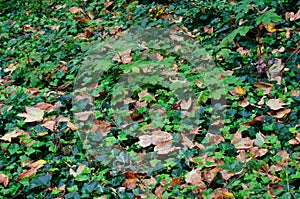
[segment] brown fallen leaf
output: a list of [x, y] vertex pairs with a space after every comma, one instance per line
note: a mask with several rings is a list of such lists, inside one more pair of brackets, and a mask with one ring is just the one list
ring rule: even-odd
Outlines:
[[167, 154], [180, 148], [181, 147], [176, 147], [172, 146], [172, 141], [170, 140], [171, 141], [162, 142], [158, 143], [154, 148], [154, 151], [157, 151], [157, 154]]
[[221, 169], [220, 172], [222, 176], [223, 179], [227, 181], [228, 180], [236, 174], [234, 173], [233, 173], [225, 169]]
[[257, 89], [258, 91], [263, 90], [263, 93], [266, 95], [270, 94], [271, 91], [273, 86], [275, 85], [273, 84], [262, 82], [257, 82], [253, 85], [259, 88]]
[[46, 121], [41, 125], [44, 127], [48, 129], [53, 132], [56, 124], [56, 121], [52, 120], [48, 120]]
[[271, 99], [267, 101], [266, 104], [268, 106], [272, 109], [270, 110], [278, 110], [284, 108], [283, 105], [286, 105], [282, 100], [278, 99]]
[[248, 55], [249, 54], [251, 50], [244, 49], [243, 47], [239, 47], [237, 50], [237, 52], [238, 52], [242, 55]]
[[26, 135], [26, 137], [30, 135], [26, 132], [22, 131], [18, 129], [17, 129], [11, 132], [6, 134], [0, 138], [0, 140], [11, 142], [12, 140], [10, 139], [18, 137], [22, 135]]
[[200, 187], [201, 189], [205, 189], [207, 188], [205, 183], [203, 181], [202, 175], [199, 169], [195, 169], [195, 171], [193, 168], [193, 170], [187, 173], [185, 177], [186, 184], [187, 183], [188, 183], [194, 186]]
[[276, 111], [276, 112], [274, 116], [274, 117], [279, 119], [283, 118], [292, 111], [290, 110], [292, 109], [282, 109], [278, 111]]
[[205, 170], [203, 174], [203, 177], [204, 181], [205, 181], [210, 184], [215, 178], [218, 173], [219, 173], [220, 169], [217, 167], [209, 170]]
[[0, 183], [2, 183], [4, 187], [5, 188], [6, 188], [9, 182], [9, 177], [8, 176], [4, 174], [0, 174]]
[[249, 149], [253, 147], [253, 143], [255, 142], [248, 137], [246, 138], [242, 138], [242, 134], [241, 132], [237, 132], [236, 134], [235, 132], [233, 139], [232, 138], [231, 142], [236, 148], [237, 149], [239, 150], [244, 149]]
[[69, 170], [70, 174], [75, 177], [74, 178], [76, 178], [76, 176], [77, 176], [83, 172], [85, 168], [85, 165], [84, 164], [80, 164], [75, 172], [71, 167]]
[[112, 125], [108, 122], [107, 122], [100, 120], [96, 120], [95, 124], [93, 126], [90, 131], [93, 132], [99, 133], [103, 136], [108, 136], [106, 135], [110, 132], [111, 126]]
[[238, 104], [239, 106], [244, 108], [248, 106], [249, 104], [249, 96], [244, 99], [240, 101], [238, 101]]
[[26, 109], [26, 113], [21, 113], [16, 115], [20, 117], [24, 117], [26, 118], [24, 122], [26, 123], [33, 122], [39, 122], [43, 120], [44, 112], [44, 111], [38, 108], [35, 108], [27, 106], [24, 108]]
[[52, 112], [53, 110], [54, 112], [55, 107], [51, 104], [50, 103], [40, 102], [41, 103], [37, 103], [34, 107], [41, 110], [46, 111], [48, 113]]
[[28, 170], [23, 170], [23, 171], [22, 173], [18, 175], [17, 180], [18, 181], [19, 181], [24, 178], [27, 177], [29, 178], [30, 177], [35, 174], [37, 173], [35, 172], [37, 172], [39, 168], [38, 167], [34, 167]]

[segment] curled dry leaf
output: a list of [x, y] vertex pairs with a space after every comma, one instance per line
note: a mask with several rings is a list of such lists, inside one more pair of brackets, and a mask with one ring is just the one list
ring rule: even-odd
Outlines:
[[244, 108], [248, 106], [249, 104], [249, 96], [244, 99], [238, 102], [238, 104], [239, 106]]
[[286, 12], [285, 15], [285, 19], [288, 20], [289, 19], [291, 21], [295, 21], [299, 19], [300, 17], [300, 10], [297, 10], [299, 11], [295, 14], [294, 12]]
[[26, 113], [17, 114], [17, 116], [21, 117], [25, 117], [26, 118], [24, 122], [28, 123], [31, 122], [39, 122], [43, 120], [44, 112], [44, 111], [38, 108], [35, 108], [26, 106], [25, 109], [26, 109]]
[[253, 147], [253, 143], [255, 142], [248, 137], [246, 138], [242, 138], [242, 133], [240, 132], [236, 132], [238, 133], [235, 133], [233, 138], [231, 142], [236, 148], [236, 149], [240, 150], [245, 149], [249, 149]]
[[35, 174], [37, 173], [35, 172], [37, 172], [39, 168], [43, 167], [44, 165], [44, 164], [48, 163], [44, 160], [38, 160], [38, 161], [31, 163], [28, 165], [30, 168], [29, 170], [23, 170], [23, 172], [22, 173], [18, 175], [17, 179], [18, 181], [26, 177], [28, 177], [28, 178]]
[[251, 50], [244, 49], [243, 47], [239, 47], [237, 50], [237, 52], [238, 52], [242, 55], [248, 55], [249, 54]]
[[9, 182], [9, 177], [8, 176], [4, 174], [0, 174], [0, 183], [3, 184], [4, 188], [6, 188]]
[[283, 105], [287, 105], [279, 99], [271, 99], [267, 101], [266, 104], [268, 106], [273, 110], [278, 110], [282, 108], [284, 108]]
[[292, 145], [299, 145], [300, 143], [300, 133], [297, 133], [294, 139], [292, 139], [288, 142]]
[[222, 176], [223, 179], [227, 181], [228, 180], [236, 174], [234, 173], [233, 173], [225, 169], [221, 169], [220, 172]]

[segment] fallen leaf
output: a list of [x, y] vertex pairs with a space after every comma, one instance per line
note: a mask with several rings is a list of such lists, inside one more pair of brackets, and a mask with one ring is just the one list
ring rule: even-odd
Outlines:
[[78, 117], [78, 120], [81, 121], [87, 121], [90, 116], [94, 114], [93, 111], [85, 111], [83, 112], [78, 112], [73, 114], [77, 117]]
[[253, 85], [259, 88], [257, 89], [258, 91], [263, 90], [263, 93], [266, 95], [270, 94], [271, 91], [273, 86], [275, 85], [273, 84], [262, 82], [257, 82]]
[[18, 137], [22, 135], [30, 135], [26, 132], [22, 131], [18, 129], [15, 130], [9, 133], [7, 133], [3, 136], [0, 138], [0, 140], [2, 140], [10, 142], [13, 141], [10, 139]]
[[238, 104], [239, 106], [244, 108], [248, 106], [249, 104], [249, 97], [246, 97], [246, 98], [240, 101], [238, 101]]
[[24, 117], [26, 118], [24, 122], [28, 123], [31, 122], [39, 122], [43, 120], [44, 112], [44, 111], [38, 108], [35, 108], [26, 106], [25, 109], [26, 109], [26, 113], [21, 113], [16, 115], [20, 117]]
[[214, 190], [209, 196], [209, 198], [218, 199], [233, 199], [235, 198], [233, 193], [229, 192], [227, 189], [223, 188], [218, 188]]
[[228, 180], [236, 174], [234, 173], [233, 173], [225, 169], [221, 169], [220, 173], [221, 173], [223, 179], [227, 181]]
[[286, 12], [285, 15], [285, 19], [288, 20], [289, 19], [291, 21], [295, 21], [299, 19], [300, 17], [300, 10], [298, 10], [298, 11], [295, 15], [294, 12]]
[[279, 99], [271, 99], [267, 101], [266, 104], [268, 106], [272, 109], [270, 110], [278, 110], [282, 108], [284, 108], [283, 105], [287, 105]]
[[41, 103], [37, 103], [34, 107], [41, 110], [46, 111], [48, 113], [52, 112], [53, 110], [54, 112], [55, 107], [51, 104], [43, 102], [39, 102]]
[[275, 26], [275, 24], [273, 23], [269, 23], [271, 24], [264, 24], [265, 29], [269, 32], [272, 33], [276, 31]]
[[157, 144], [154, 148], [154, 151], [157, 151], [157, 154], [167, 154], [180, 148], [181, 147], [176, 147], [172, 146], [172, 141], [167, 141], [165, 142], [161, 142]]
[[249, 149], [253, 147], [253, 143], [255, 142], [248, 137], [246, 138], [242, 138], [242, 134], [241, 132], [237, 132], [236, 134], [235, 132], [233, 139], [232, 138], [231, 142], [236, 148], [237, 149], [239, 150], [244, 149]]
[[239, 97], [245, 95], [246, 93], [245, 89], [238, 86], [233, 89], [234, 90], [228, 91], [234, 96], [235, 96]]
[[[108, 136], [106, 135], [110, 132], [111, 126], [112, 125], [108, 122], [107, 122], [100, 120], [96, 120], [95, 124], [93, 126], [90, 131], [93, 132], [99, 133], [103, 136]], [[75, 127], [76, 129], [76, 126]]]
[[74, 178], [75, 178], [84, 171], [85, 167], [85, 165], [84, 164], [80, 164], [75, 172], [71, 167], [69, 171], [72, 176], [74, 176]]
[[285, 116], [291, 112], [291, 109], [283, 109], [278, 111], [277, 111], [274, 116], [275, 118], [280, 119], [284, 118]]
[[9, 182], [9, 177], [8, 176], [4, 174], [0, 174], [0, 183], [2, 183], [4, 187], [5, 188], [6, 188]]
[[18, 175], [17, 180], [18, 181], [19, 181], [24, 178], [26, 177], [28, 178], [35, 174], [37, 173], [35, 172], [37, 172], [39, 168], [35, 167], [32, 168], [28, 170], [23, 170], [23, 171], [22, 173]]
[[193, 140], [190, 140], [188, 136], [187, 136], [183, 133], [181, 133], [182, 139], [182, 145], [184, 146], [188, 146], [190, 149], [194, 147], [195, 146], [192, 141]]
[[204, 189], [206, 189], [206, 184], [202, 181], [203, 179], [202, 180], [202, 175], [199, 169], [195, 169], [195, 170], [193, 169], [192, 171], [188, 172], [185, 176], [185, 181], [190, 184], [194, 186], [200, 187]]
[[48, 129], [53, 132], [54, 130], [55, 124], [56, 126], [56, 121], [52, 120], [48, 120], [46, 121], [41, 125], [44, 127]]
[[130, 54], [132, 49], [130, 48], [125, 51], [119, 52], [118, 52], [116, 56], [112, 58], [114, 59], [111, 60], [116, 61], [120, 63], [126, 64], [131, 63], [132, 59], [132, 58]]
[[83, 13], [84, 13], [82, 9], [74, 6], [69, 9], [69, 10], [72, 14]]
[[218, 167], [216, 167], [216, 168], [208, 170], [205, 170], [203, 174], [203, 176], [204, 180], [210, 184], [215, 178], [219, 171], [220, 171]]

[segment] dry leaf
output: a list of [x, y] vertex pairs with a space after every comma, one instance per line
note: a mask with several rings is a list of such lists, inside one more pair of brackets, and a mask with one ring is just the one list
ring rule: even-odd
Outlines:
[[94, 114], [93, 111], [86, 111], [82, 112], [74, 113], [75, 116], [79, 118], [77, 119], [80, 121], [87, 121], [90, 116]]
[[215, 178], [219, 171], [220, 171], [218, 167], [216, 167], [216, 168], [208, 170], [205, 170], [203, 174], [203, 176], [204, 180], [210, 184]]
[[278, 111], [277, 111], [274, 116], [274, 117], [279, 119], [283, 118], [292, 111], [290, 110], [292, 109], [283, 109]]
[[21, 117], [25, 117], [26, 118], [24, 122], [28, 123], [29, 122], [39, 122], [43, 120], [44, 112], [44, 111], [38, 108], [35, 108], [26, 106], [25, 109], [26, 109], [26, 113], [17, 114], [17, 116]]
[[249, 97], [246, 97], [246, 98], [238, 102], [238, 104], [239, 106], [244, 108], [248, 106], [249, 104]]
[[284, 108], [283, 105], [287, 105], [279, 99], [271, 99], [267, 101], [266, 104], [268, 106], [272, 109], [270, 110], [278, 110], [282, 108]]
[[205, 183], [202, 180], [202, 174], [201, 174], [199, 169], [195, 169], [195, 171], [193, 168], [193, 170], [187, 173], [185, 177], [186, 184], [187, 183], [188, 183], [194, 186], [197, 186], [202, 185], [206, 187]]
[[69, 11], [73, 14], [80, 13], [84, 13], [82, 9], [74, 6], [70, 8]]
[[259, 88], [257, 89], [258, 91], [263, 90], [264, 94], [267, 95], [271, 92], [272, 88], [274, 85], [274, 84], [267, 83], [263, 82], [257, 82], [253, 85]]
[[69, 171], [70, 173], [70, 174], [74, 176], [75, 179], [76, 177], [77, 176], [83, 172], [85, 168], [85, 165], [81, 164], [80, 164], [75, 172], [71, 167]]
[[275, 24], [273, 23], [269, 23], [271, 24], [264, 24], [265, 29], [269, 32], [272, 33], [276, 31], [275, 26]]
[[188, 146], [189, 148], [193, 148], [195, 146], [192, 141], [193, 140], [190, 140], [188, 136], [187, 136], [183, 133], [181, 133], [182, 139], [182, 145], [184, 146]]
[[236, 148], [236, 149], [240, 150], [245, 149], [249, 149], [253, 147], [253, 143], [255, 142], [248, 137], [246, 138], [242, 138], [242, 133], [240, 132], [236, 132], [238, 133], [235, 133], [233, 138], [231, 142]]
[[299, 19], [300, 17], [300, 10], [298, 10], [298, 11], [295, 15], [294, 12], [286, 12], [285, 14], [285, 18], [286, 20], [290, 19], [290, 21], [295, 21]]
[[172, 146], [172, 141], [167, 141], [165, 142], [161, 142], [157, 144], [154, 148], [154, 151], [157, 151], [157, 154], [167, 154], [180, 148], [181, 147], [176, 147]]
[[115, 61], [119, 62], [120, 63], [126, 64], [131, 63], [132, 59], [131, 55], [130, 54], [132, 49], [130, 48], [125, 51], [119, 52], [118, 52], [115, 57], [114, 56], [112, 60]]
[[108, 122], [107, 122], [100, 120], [96, 120], [96, 122], [94, 126], [92, 127], [90, 131], [93, 132], [99, 133], [103, 136], [105, 136], [109, 133], [111, 128], [111, 124]]
[[46, 111], [48, 113], [52, 112], [53, 110], [54, 112], [55, 107], [51, 104], [43, 102], [39, 102], [41, 103], [37, 103], [34, 107], [39, 109], [42, 110]]
[[0, 183], [2, 183], [4, 187], [5, 188], [6, 188], [9, 182], [9, 177], [8, 176], [4, 174], [0, 174]]
[[233, 89], [234, 90], [228, 91], [234, 96], [235, 96], [239, 97], [245, 95], [246, 93], [245, 89], [238, 86]]
[[56, 121], [52, 120], [48, 120], [46, 121], [41, 125], [44, 127], [48, 129], [53, 132], [54, 130], [54, 126], [55, 128]]
[[22, 173], [18, 175], [17, 180], [18, 181], [19, 181], [24, 178], [27, 177], [29, 178], [30, 177], [35, 174], [37, 173], [35, 172], [37, 172], [39, 168], [38, 167], [34, 167], [28, 170], [23, 170], [23, 171]]
[[6, 141], [11, 142], [11, 139], [14, 138], [18, 137], [22, 135], [26, 135], [28, 136], [30, 135], [26, 132], [22, 131], [18, 129], [15, 130], [9, 133], [7, 133], [3, 136], [0, 138], [0, 140], [2, 140]]
[[227, 181], [229, 179], [235, 175], [235, 173], [233, 173], [227, 170], [223, 169], [222, 168], [220, 172], [221, 174], [223, 179]]

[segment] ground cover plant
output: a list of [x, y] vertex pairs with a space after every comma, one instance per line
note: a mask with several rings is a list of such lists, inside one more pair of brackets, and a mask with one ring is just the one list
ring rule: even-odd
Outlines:
[[[8, 1], [0, 0], [0, 185], [0, 198], [216, 198], [299, 198], [300, 170], [299, 91], [299, 44], [300, 2], [288, 0], [272, 1], [268, 0], [222, 1], [189, 0], [179, 1], [146, 1], [106, 0], [76, 1], [60, 0]], [[98, 153], [108, 148], [111, 156], [116, 152], [122, 165], [109, 163], [106, 154]], [[152, 169], [141, 170], [142, 161], [151, 158]], [[137, 27], [141, 29], [128, 40], [130, 31]], [[173, 30], [167, 39], [160, 30]], [[128, 41], [135, 42], [142, 38], [145, 43], [134, 45]], [[147, 77], [147, 71], [151, 70], [151, 78]], [[163, 160], [159, 159], [162, 155], [169, 156]]]

